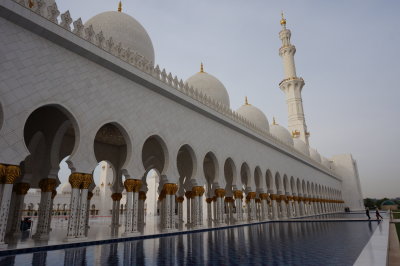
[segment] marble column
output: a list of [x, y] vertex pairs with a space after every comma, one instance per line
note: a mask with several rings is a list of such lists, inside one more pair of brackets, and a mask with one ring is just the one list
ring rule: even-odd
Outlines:
[[212, 221], [215, 223], [217, 220], [217, 197], [215, 196], [212, 198], [213, 202], [212, 204], [213, 208], [212, 213], [213, 211], [213, 216]]
[[194, 216], [193, 227], [195, 228], [199, 228], [203, 226], [202, 211], [202, 197], [205, 191], [204, 187], [200, 186], [194, 186], [192, 189], [192, 195], [194, 204], [193, 206]]
[[288, 218], [292, 218], [294, 216], [293, 211], [293, 197], [289, 195], [286, 195], [286, 202], [285, 200], [287, 207]]
[[191, 203], [192, 193], [191, 191], [187, 191], [186, 193], [185, 191], [185, 196], [187, 200], [187, 219], [186, 223], [187, 225], [191, 225], [192, 221], [191, 214]]
[[280, 197], [276, 194], [270, 194], [271, 203], [272, 213], [272, 220], [277, 220], [279, 219], [278, 210], [278, 202], [277, 202], [279, 198]]
[[122, 197], [122, 193], [113, 193], [111, 196], [113, 202], [112, 207], [112, 214], [111, 227], [112, 235], [116, 235], [118, 233], [118, 229], [120, 225], [119, 216], [120, 218], [120, 201]]
[[20, 228], [20, 223], [21, 221], [24, 202], [25, 195], [26, 195], [30, 187], [31, 186], [27, 183], [18, 183], [14, 185], [13, 190], [13, 195], [15, 192], [14, 204], [13, 208], [10, 209], [9, 220], [8, 222], [9, 224], [7, 231], [7, 237], [13, 238], [17, 238], [19, 237], [21, 233]]
[[4, 165], [0, 164], [0, 179], [2, 184], [2, 188], [0, 198], [0, 248], [5, 246], [4, 240], [6, 231], [9, 214], [9, 210], [11, 198], [13, 187], [15, 181], [21, 174], [20, 167], [13, 165]]
[[306, 214], [304, 200], [304, 196], [303, 198], [301, 194], [299, 194], [298, 198], [299, 206], [300, 212], [299, 210], [299, 215], [301, 216], [305, 216]]
[[183, 207], [184, 197], [182, 196], [180, 196], [176, 198], [177, 205], [178, 209], [178, 224], [181, 225], [184, 223], [183, 216]]
[[[145, 224], [145, 202], [147, 198], [146, 193], [145, 191], [139, 191], [138, 206], [138, 223], [139, 227], [143, 227]], [[119, 202], [118, 203], [119, 205]]]
[[218, 225], [223, 225], [225, 224], [224, 217], [224, 208], [223, 204], [225, 195], [225, 190], [220, 188], [216, 189], [215, 188], [216, 202], [216, 219], [215, 223]]
[[281, 194], [280, 196], [281, 212], [281, 218], [283, 219], [287, 219], [288, 217], [288, 212], [287, 199], [285, 195]]
[[268, 208], [268, 194], [266, 193], [260, 193], [259, 196], [261, 203], [261, 220], [264, 221], [269, 220], [268, 213], [269, 213]]
[[243, 208], [242, 204], [243, 196], [243, 192], [239, 190], [237, 190], [233, 192], [233, 194], [235, 199], [236, 211], [236, 221], [241, 222], [243, 221]]
[[127, 192], [126, 214], [125, 225], [125, 231], [123, 235], [125, 236], [129, 236], [136, 235], [138, 232], [138, 205], [139, 193], [142, 183], [142, 181], [137, 179], [126, 179], [124, 183], [125, 188]]
[[293, 194], [294, 205], [295, 213], [295, 217], [297, 217], [301, 216], [300, 209], [299, 201], [299, 197], [297, 196], [295, 195], [297, 194]]
[[67, 235], [66, 240], [69, 241], [75, 239], [77, 234], [77, 230], [79, 218], [80, 195], [80, 186], [83, 180], [84, 176], [84, 174], [78, 173], [72, 173], [69, 178], [69, 181], [71, 185], [71, 189], [70, 210], [68, 222]]
[[46, 178], [39, 181], [39, 186], [41, 189], [41, 195], [38, 213], [38, 222], [36, 232], [32, 238], [38, 240], [49, 240], [49, 230], [50, 226], [49, 222], [52, 214], [52, 199], [51, 199], [53, 191], [57, 185], [57, 179]]
[[226, 219], [228, 224], [230, 224], [234, 221], [233, 214], [233, 205], [234, 199], [231, 197], [225, 197], [225, 204], [227, 212], [227, 219]]
[[85, 174], [82, 182], [81, 185], [80, 204], [79, 209], [79, 218], [78, 223], [77, 238], [80, 239], [85, 239], [86, 237], [86, 231], [87, 217], [88, 213], [87, 211], [89, 207], [88, 204], [88, 190], [93, 181], [93, 178], [91, 174]]
[[207, 220], [209, 223], [212, 222], [212, 206], [213, 198], [206, 198], [207, 208]]
[[52, 232], [51, 223], [53, 215], [53, 210], [54, 198], [56, 197], [57, 193], [58, 192], [54, 189], [53, 189], [51, 197], [51, 201], [50, 205], [51, 207], [50, 212], [51, 216], [50, 214], [48, 218], [49, 219], [48, 224], [49, 224], [48, 228], [49, 234], [51, 230]]
[[164, 207], [165, 213], [164, 221], [162, 224], [162, 230], [165, 232], [175, 231], [176, 230], [175, 225], [175, 195], [178, 189], [178, 185], [173, 183], [168, 183], [164, 184], [163, 189], [165, 192], [165, 200], [164, 198], [165, 203]]
[[249, 201], [248, 204], [248, 221], [251, 222], [255, 221], [256, 219], [256, 205], [255, 200], [256, 196], [256, 192], [248, 192], [247, 195], [246, 199]]
[[88, 191], [87, 202], [86, 216], [85, 229], [85, 234], [86, 238], [88, 236], [88, 232], [90, 228], [89, 224], [90, 210], [90, 202], [93, 196], [94, 195], [92, 191]]

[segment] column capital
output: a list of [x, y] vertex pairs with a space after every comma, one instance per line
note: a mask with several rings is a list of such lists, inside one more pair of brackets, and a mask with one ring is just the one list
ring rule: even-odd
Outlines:
[[166, 183], [165, 185], [164, 183], [163, 189], [167, 195], [175, 195], [175, 194], [178, 190], [178, 185], [174, 183]]
[[10, 184], [14, 184], [14, 183], [19, 176], [20, 178], [21, 172], [20, 167], [15, 165], [1, 165], [0, 167], [0, 171], [1, 183]]
[[112, 200], [115, 201], [120, 201], [122, 197], [122, 193], [113, 193], [111, 196]]
[[276, 194], [270, 194], [271, 201], [272, 200], [277, 200], [279, 196]]
[[260, 193], [259, 196], [260, 199], [263, 200], [267, 200], [268, 198], [268, 194], [266, 193]]
[[211, 203], [213, 200], [213, 198], [206, 198], [206, 202], [209, 203]]
[[243, 192], [241, 190], [237, 190], [233, 192], [235, 198], [238, 199], [243, 199]]
[[139, 191], [139, 200], [141, 200], [145, 201], [147, 199], [146, 192], [144, 191]]
[[231, 197], [225, 197], [224, 201], [228, 203], [230, 202], [234, 202], [234, 199]]
[[178, 203], [182, 203], [184, 201], [184, 197], [182, 196], [178, 197], [177, 196], [176, 200]]
[[128, 193], [129, 192], [139, 192], [142, 185], [142, 181], [138, 179], [126, 179], [124, 183], [124, 186]]
[[185, 196], [188, 200], [189, 199], [193, 198], [193, 194], [192, 191], [187, 191], [185, 192]]
[[91, 200], [94, 194], [92, 193], [94, 192], [88, 191], [87, 200]]
[[246, 199], [255, 199], [256, 197], [256, 192], [248, 192], [247, 195]]
[[85, 174], [81, 173], [71, 173], [71, 175], [69, 177], [69, 183], [71, 184], [71, 188], [73, 189], [76, 188], [80, 188], [80, 187], [82, 183], [85, 178]]
[[205, 191], [204, 187], [200, 186], [195, 186], [192, 188], [192, 192], [193, 196], [201, 196], [203, 195]]
[[16, 183], [13, 188], [13, 189], [16, 193], [18, 195], [26, 195], [30, 187], [30, 184], [26, 183]]
[[223, 198], [225, 195], [226, 194], [225, 189], [220, 188], [216, 188], [218, 189], [215, 189], [215, 193], [216, 197], [218, 197]]
[[39, 186], [42, 192], [52, 192], [55, 188], [57, 184], [57, 183], [56, 179], [49, 178], [45, 178], [41, 180], [40, 179]]
[[51, 198], [54, 199], [57, 194], [57, 191], [54, 189], [53, 188]]
[[83, 180], [82, 183], [82, 189], [88, 189], [90, 185], [91, 185], [93, 181], [93, 177], [92, 174], [84, 174]]

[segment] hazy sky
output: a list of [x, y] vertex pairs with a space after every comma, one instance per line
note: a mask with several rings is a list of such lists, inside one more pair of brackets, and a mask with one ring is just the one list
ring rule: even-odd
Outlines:
[[[292, 32], [292, 43], [297, 47], [296, 60], [297, 73], [306, 81], [302, 94], [307, 125], [311, 133], [310, 143], [323, 155], [329, 157], [335, 154], [351, 152], [358, 163], [364, 197], [400, 197], [400, 165], [398, 156], [400, 129], [399, 121], [400, 105], [394, 101], [400, 99], [399, 85], [400, 65], [399, 47], [400, 42], [399, 17], [400, 1], [347, 0], [327, 1], [305, 0], [301, 1], [231, 0], [150, 0], [142, 1], [124, 0], [123, 11], [135, 17], [148, 31], [155, 49], [156, 63], [184, 80], [199, 71], [200, 61], [204, 63], [205, 71], [219, 78], [229, 91], [232, 110], [243, 104], [245, 95], [249, 96], [249, 102], [264, 111], [271, 123], [273, 115], [280, 124], [287, 125], [287, 112], [284, 95], [277, 86], [283, 78], [282, 63], [277, 51], [281, 45], [278, 35], [281, 27], [279, 23], [281, 9], [285, 12], [288, 27]], [[58, 0], [58, 5], [61, 12], [69, 10], [74, 20], [81, 17], [84, 22], [98, 13], [117, 9], [118, 0]]]

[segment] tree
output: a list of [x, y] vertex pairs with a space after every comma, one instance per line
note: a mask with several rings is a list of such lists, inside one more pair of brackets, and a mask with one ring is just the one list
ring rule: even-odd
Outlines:
[[364, 203], [365, 207], [368, 207], [370, 209], [374, 208], [376, 204], [375, 200], [374, 200], [370, 198], [366, 198], [365, 200], [364, 198]]

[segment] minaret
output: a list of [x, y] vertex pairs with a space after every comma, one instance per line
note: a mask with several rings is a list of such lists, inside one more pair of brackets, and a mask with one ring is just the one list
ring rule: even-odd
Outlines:
[[295, 46], [290, 43], [291, 34], [290, 30], [286, 28], [286, 20], [282, 14], [282, 18], [280, 22], [282, 29], [279, 33], [279, 36], [282, 42], [282, 46], [279, 50], [279, 55], [283, 58], [284, 74], [284, 78], [279, 85], [280, 89], [285, 93], [288, 110], [288, 129], [292, 132], [292, 136], [299, 138], [305, 142], [308, 145], [309, 134], [307, 130], [303, 108], [301, 93], [304, 84], [304, 80], [296, 75], [296, 71], [294, 57], [296, 50]]

